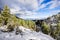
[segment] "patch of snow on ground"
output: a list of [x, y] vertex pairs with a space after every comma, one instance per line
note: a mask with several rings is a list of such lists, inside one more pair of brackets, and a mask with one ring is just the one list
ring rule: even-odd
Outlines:
[[32, 31], [29, 29], [25, 28], [21, 26], [20, 25], [19, 29], [22, 30], [22, 35], [20, 34], [16, 35], [15, 32], [16, 31], [11, 32], [7, 33], [9, 32], [5, 32], [5, 33], [0, 31], [0, 40], [55, 40], [53, 38], [49, 36], [42, 33], [43, 32], [38, 32]]

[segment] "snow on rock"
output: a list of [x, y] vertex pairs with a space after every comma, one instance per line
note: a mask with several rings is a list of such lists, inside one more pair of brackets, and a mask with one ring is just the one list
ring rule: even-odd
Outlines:
[[18, 28], [22, 31], [22, 35], [20, 34], [16, 35], [15, 32], [17, 31], [9, 32], [5, 32], [4, 34], [4, 32], [0, 34], [0, 40], [55, 40], [53, 38], [47, 35], [42, 33], [43, 32], [38, 32], [32, 31], [29, 29], [25, 28], [22, 26], [21, 26]]
[[25, 28], [22, 26], [20, 26], [19, 29], [26, 33], [26, 32], [30, 33], [28, 32], [33, 32], [29, 29]]
[[2, 27], [1, 25], [0, 30], [3, 30], [7, 28], [7, 26], [5, 25], [3, 26]]

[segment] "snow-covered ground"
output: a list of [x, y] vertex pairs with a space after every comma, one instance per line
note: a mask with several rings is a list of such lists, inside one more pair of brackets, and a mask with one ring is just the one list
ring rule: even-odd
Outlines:
[[17, 35], [16, 36], [15, 31], [11, 32], [7, 33], [9, 32], [5, 32], [5, 33], [0, 31], [0, 40], [55, 40], [53, 38], [49, 36], [42, 33], [43, 32], [38, 32], [32, 31], [29, 29], [25, 28], [21, 26], [18, 28], [23, 32]]

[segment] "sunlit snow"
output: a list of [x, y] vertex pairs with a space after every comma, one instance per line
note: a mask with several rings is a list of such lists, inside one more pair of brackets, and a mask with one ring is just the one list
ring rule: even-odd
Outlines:
[[0, 31], [0, 40], [55, 40], [53, 38], [47, 35], [42, 33], [43, 32], [38, 32], [32, 31], [29, 29], [25, 28], [21, 26], [19, 28], [22, 32], [22, 36], [20, 32], [17, 36], [15, 33], [15, 31], [11, 32], [5, 32], [5, 33]]

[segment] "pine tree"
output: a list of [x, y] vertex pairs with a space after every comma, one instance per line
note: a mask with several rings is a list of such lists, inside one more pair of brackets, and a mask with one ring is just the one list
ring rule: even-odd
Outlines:
[[0, 25], [1, 27], [4, 23], [3, 17], [0, 13]]
[[57, 31], [60, 36], [60, 22], [58, 22], [57, 25]]
[[8, 6], [4, 6], [4, 8], [2, 12], [3, 13], [1, 13], [4, 18], [5, 22], [4, 23], [6, 26], [7, 22], [7, 21], [10, 16], [10, 8], [9, 10]]
[[49, 34], [50, 30], [49, 26], [45, 23], [47, 22], [43, 22], [42, 25], [42, 30], [45, 34]]
[[5, 17], [9, 17], [10, 11], [10, 10], [7, 5], [5, 6], [4, 7], [4, 8], [2, 12], [2, 15]]

